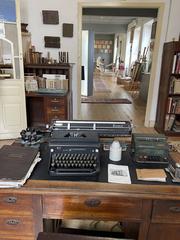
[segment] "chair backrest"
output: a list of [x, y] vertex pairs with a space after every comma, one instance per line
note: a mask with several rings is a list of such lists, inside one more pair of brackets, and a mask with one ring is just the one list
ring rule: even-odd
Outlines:
[[[81, 235], [73, 234], [57, 233], [50, 233], [42, 232], [40, 233], [39, 234], [37, 240], [112, 240], [112, 238], [101, 237], [91, 236]], [[113, 238], [113, 240], [118, 240], [115, 238]]]

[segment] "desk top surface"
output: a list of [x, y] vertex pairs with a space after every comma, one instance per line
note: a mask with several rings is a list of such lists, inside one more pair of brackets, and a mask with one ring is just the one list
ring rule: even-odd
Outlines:
[[42, 152], [42, 156], [43, 160], [37, 165], [32, 174], [30, 178], [22, 188], [18, 189], [1, 189], [0, 192], [14, 192], [32, 194], [62, 194], [64, 193], [72, 195], [73, 194], [89, 194], [94, 193], [98, 195], [107, 196], [107, 195], [120, 196], [132, 197], [139, 198], [139, 197], [147, 199], [174, 199], [180, 200], [180, 189], [179, 184], [175, 184], [171, 182], [171, 179], [168, 175], [166, 183], [153, 182], [141, 181], [137, 180], [136, 171], [136, 166], [131, 157], [129, 151], [125, 151], [122, 156], [122, 160], [114, 164], [128, 165], [129, 167], [132, 184], [108, 183], [107, 179], [108, 179], [107, 171], [108, 163], [114, 163], [108, 159], [109, 151], [102, 151], [101, 158], [101, 169], [100, 173], [95, 176], [91, 177], [55, 177], [49, 176], [48, 171], [48, 167], [49, 161], [47, 155], [48, 145], [44, 145]]
[[48, 166], [49, 162], [47, 154], [47, 145], [46, 145], [42, 152], [42, 156], [43, 160], [37, 165], [32, 174], [30, 178], [24, 186], [19, 189], [1, 189], [0, 192], [7, 192], [11, 193], [14, 192], [32, 194], [55, 194], [59, 193], [74, 194], [85, 194], [94, 193], [104, 195], [122, 196], [137, 197], [145, 198], [162, 199], [176, 199], [180, 200], [180, 189], [179, 184], [172, 184], [170, 176], [167, 176], [167, 182], [163, 183], [142, 181], [137, 180], [136, 171], [136, 166], [131, 157], [129, 151], [123, 152], [122, 160], [114, 164], [128, 165], [129, 167], [132, 184], [108, 183], [107, 179], [108, 179], [107, 171], [108, 163], [114, 163], [108, 159], [108, 151], [103, 151], [100, 158], [101, 164], [101, 169], [100, 173], [95, 176], [91, 177], [55, 177], [49, 176], [48, 171]]

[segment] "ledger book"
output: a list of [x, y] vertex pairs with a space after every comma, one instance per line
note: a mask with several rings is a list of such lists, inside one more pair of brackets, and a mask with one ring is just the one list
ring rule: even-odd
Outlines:
[[36, 165], [41, 159], [39, 155], [38, 149], [27, 147], [12, 145], [4, 145], [0, 150], [0, 188], [19, 187], [23, 185], [30, 176], [33, 170]]

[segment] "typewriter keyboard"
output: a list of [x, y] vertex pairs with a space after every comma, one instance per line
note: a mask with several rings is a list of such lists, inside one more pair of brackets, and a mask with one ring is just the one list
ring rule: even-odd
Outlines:
[[86, 175], [90, 175], [94, 174], [98, 172], [100, 167], [99, 156], [97, 153], [52, 153], [51, 155], [51, 159], [50, 163], [49, 172], [51, 176], [70, 176], [77, 175], [81, 176]]

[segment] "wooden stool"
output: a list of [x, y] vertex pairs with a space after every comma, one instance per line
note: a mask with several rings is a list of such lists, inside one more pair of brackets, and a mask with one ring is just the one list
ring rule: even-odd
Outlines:
[[101, 239], [106, 240], [118, 240], [115, 238], [110, 238], [102, 237], [90, 236], [80, 235], [72, 234], [56, 233], [50, 233], [42, 232], [40, 233], [39, 234], [37, 240], [103, 240]]

